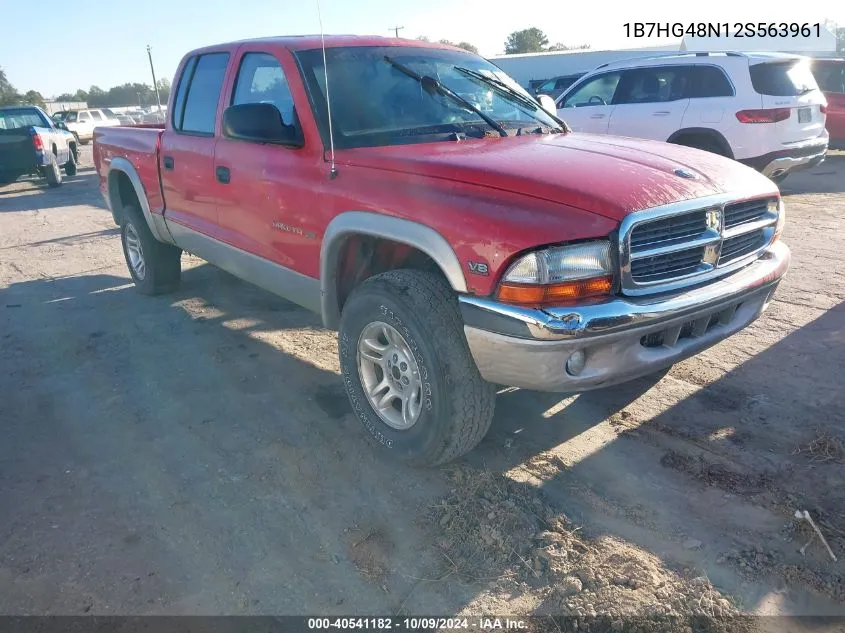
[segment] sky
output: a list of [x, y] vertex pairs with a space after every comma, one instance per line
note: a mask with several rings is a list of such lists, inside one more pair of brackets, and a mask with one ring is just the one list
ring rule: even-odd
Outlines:
[[[20, 12], [20, 29], [3, 28], [0, 40], [0, 65], [19, 92], [35, 89], [47, 98], [95, 85], [105, 89], [128, 82], [152, 83], [145, 45], [151, 45], [156, 76], [172, 79], [181, 56], [193, 48], [233, 40], [274, 35], [320, 33], [316, 0], [143, 0], [139, 2], [116, 2], [112, 0], [86, 0], [76, 3], [65, 0], [43, 0], [28, 4], [15, 0], [0, 0], [0, 13], [7, 17]], [[649, 39], [625, 38], [625, 22], [788, 22], [813, 23], [831, 19], [845, 27], [845, 1], [834, 0], [763, 2], [724, 0], [685, 3], [674, 0], [606, 0], [602, 2], [487, 0], [320, 0], [325, 33], [391, 35], [390, 27], [401, 26], [400, 37], [471, 41], [485, 57], [502, 53], [508, 33], [535, 25], [546, 33], [551, 43], [560, 42], [570, 45], [590, 44], [593, 50], [673, 44], [675, 38]], [[30, 22], [23, 19], [30, 11], [35, 14]], [[16, 9], [2, 10], [7, 3]]]

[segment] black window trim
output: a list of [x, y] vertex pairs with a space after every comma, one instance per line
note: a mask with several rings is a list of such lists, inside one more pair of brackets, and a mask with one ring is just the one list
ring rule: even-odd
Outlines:
[[[177, 133], [182, 133], [181, 128], [184, 116], [185, 102], [187, 97], [187, 93], [195, 71], [197, 60], [200, 55], [192, 55], [186, 61], [182, 69], [174, 94], [174, 106], [173, 111], [170, 115], [172, 129]], [[181, 109], [176, 102], [183, 82], [187, 81], [185, 91], [185, 95], [181, 104]], [[178, 126], [176, 119], [178, 116]]]
[[[189, 136], [205, 138], [214, 138], [216, 135], [216, 131], [209, 132], [191, 131], [185, 131], [181, 129], [184, 119], [184, 113], [191, 87], [199, 61], [203, 57], [210, 55], [225, 55], [227, 58], [223, 79], [215, 110], [215, 129], [217, 121], [216, 114], [225, 85], [226, 76], [232, 56], [232, 52], [228, 50], [212, 50], [193, 55], [185, 65], [186, 69], [191, 60], [195, 60], [191, 71], [190, 81], [186, 89], [185, 98], [182, 105], [180, 121], [180, 129], [173, 125], [172, 128], [175, 133], [185, 136]], [[180, 86], [183, 79], [184, 78], [180, 78]]]

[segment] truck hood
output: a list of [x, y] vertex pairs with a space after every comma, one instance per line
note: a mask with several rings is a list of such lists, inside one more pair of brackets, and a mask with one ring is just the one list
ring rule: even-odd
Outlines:
[[568, 205], [618, 221], [631, 212], [674, 202], [734, 191], [776, 195], [778, 189], [769, 179], [733, 160], [695, 149], [649, 140], [591, 134], [571, 133], [431, 143], [354, 149], [337, 151], [337, 163], [468, 183], [488, 188], [504, 190]]

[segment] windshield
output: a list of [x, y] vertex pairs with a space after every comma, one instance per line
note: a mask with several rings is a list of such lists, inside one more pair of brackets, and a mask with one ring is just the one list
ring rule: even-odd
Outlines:
[[750, 76], [754, 90], [760, 94], [772, 96], [798, 96], [819, 88], [807, 62], [803, 60], [790, 61], [792, 62], [762, 63], [750, 67]]
[[[384, 145], [444, 140], [460, 132], [470, 135], [496, 134], [482, 116], [445, 95], [426, 89], [421, 83], [397, 68], [391, 61], [397, 62], [421, 76], [431, 77], [473, 105], [512, 134], [523, 128], [560, 129], [560, 124], [538, 106], [530, 95], [497, 67], [483, 59], [469, 53], [420, 47], [338, 47], [326, 49], [331, 100], [332, 124], [336, 147], [341, 148]], [[319, 49], [298, 52], [297, 56], [325, 141], [327, 137], [323, 52]], [[518, 95], [508, 94], [509, 89]]]
[[48, 123], [36, 109], [29, 108], [0, 110], [0, 129], [10, 130], [13, 129], [26, 128], [34, 126], [39, 127], [51, 127]]

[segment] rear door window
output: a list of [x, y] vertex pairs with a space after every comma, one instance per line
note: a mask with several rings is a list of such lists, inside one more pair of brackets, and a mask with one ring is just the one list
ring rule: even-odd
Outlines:
[[99, 111], [91, 111], [90, 113], [92, 118], [94, 121], [98, 121], [103, 120], [103, 117]]
[[224, 79], [229, 57], [229, 53], [211, 53], [199, 57], [193, 69], [187, 89], [181, 120], [181, 125], [177, 128], [184, 132], [206, 135], [213, 135], [215, 128], [216, 114], [221, 90]]
[[690, 82], [689, 67], [685, 66], [665, 66], [663, 67], [649, 67], [630, 70], [625, 71], [614, 101], [615, 104], [631, 104], [668, 102], [689, 98], [689, 86]]
[[729, 97], [734, 95], [734, 91], [732, 85], [729, 80], [721, 69], [714, 66], [698, 65], [691, 67], [691, 97], [696, 98], [721, 97]]
[[750, 76], [754, 90], [759, 94], [771, 96], [798, 96], [817, 89], [818, 85], [807, 63], [801, 59], [785, 62], [767, 62], [750, 66]]

